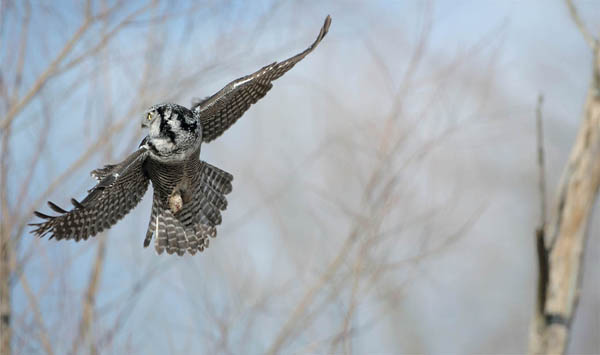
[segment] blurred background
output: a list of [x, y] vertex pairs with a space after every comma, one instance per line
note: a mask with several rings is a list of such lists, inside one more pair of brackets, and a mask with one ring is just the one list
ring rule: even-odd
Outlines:
[[[537, 271], [534, 232], [540, 220], [536, 157], [535, 114], [538, 94], [542, 94], [549, 208], [578, 128], [592, 71], [592, 53], [574, 24], [564, 1], [270, 1], [143, 1], [101, 0], [88, 2], [4, 0], [0, 4], [0, 78], [2, 235], [10, 237], [10, 275], [0, 281], [9, 286], [12, 346], [14, 354], [113, 353], [165, 354], [216, 353], [525, 353], [535, 301]], [[272, 90], [217, 141], [202, 146], [202, 159], [235, 175], [234, 185], [217, 237], [202, 255], [157, 256], [153, 248], [142, 247], [151, 207], [150, 189], [140, 205], [112, 229], [82, 243], [36, 239], [29, 232], [33, 209], [48, 213], [47, 199], [68, 207], [71, 196], [80, 200], [94, 183], [88, 172], [107, 163], [119, 161], [135, 149], [145, 134], [139, 127], [142, 110], [155, 103], [174, 102], [188, 106], [192, 99], [211, 95], [232, 80], [305, 49], [314, 40], [327, 13], [333, 17], [330, 32], [317, 49], [277, 82]], [[568, 353], [600, 353], [600, 219], [596, 202], [585, 255], [584, 279]], [[591, 33], [600, 34], [600, 1], [574, 2]]]

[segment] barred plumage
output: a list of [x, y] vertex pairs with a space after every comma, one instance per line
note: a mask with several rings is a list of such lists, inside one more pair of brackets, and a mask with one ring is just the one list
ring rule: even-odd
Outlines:
[[232, 175], [199, 159], [201, 143], [213, 141], [238, 120], [249, 107], [263, 97], [272, 87], [272, 81], [280, 77], [316, 48], [328, 31], [331, 20], [328, 15], [314, 44], [304, 51], [284, 61], [266, 66], [254, 73], [231, 82], [214, 95], [192, 105], [191, 109], [169, 103], [154, 105], [146, 111], [141, 125], [150, 131], [141, 143], [139, 149], [119, 164], [109, 164], [90, 173], [98, 182], [82, 201], [71, 200], [74, 208], [68, 211], [49, 201], [48, 206], [60, 215], [52, 216], [35, 211], [36, 216], [46, 221], [32, 224], [34, 228], [33, 233], [40, 237], [50, 234], [50, 238], [84, 240], [99, 233], [113, 225], [140, 202], [151, 180], [154, 192], [150, 219], [143, 245], [147, 248], [155, 237], [155, 250], [160, 254], [166, 250], [168, 254], [184, 255], [186, 251], [192, 255], [207, 248], [211, 239], [217, 235], [216, 227], [222, 222], [221, 212], [227, 208], [226, 195], [232, 191]]
[[251, 74], [238, 79], [231, 82], [214, 95], [192, 105], [192, 110], [198, 113], [203, 127], [203, 142], [210, 142], [219, 136], [239, 119], [249, 107], [263, 97], [273, 87], [271, 82], [279, 78], [315, 49], [328, 32], [331, 21], [331, 17], [327, 16], [318, 36], [311, 46], [302, 52], [281, 62], [272, 63]]
[[[50, 238], [54, 237], [58, 240], [65, 239], [86, 240], [89, 236], [93, 236], [113, 225], [138, 204], [148, 187], [148, 178], [142, 169], [142, 165], [148, 153], [146, 149], [142, 148], [132, 155], [122, 163], [113, 167], [114, 173], [101, 180], [89, 193], [87, 197], [80, 202], [74, 199], [72, 201], [74, 208], [68, 212], [51, 202], [47, 203], [55, 211], [62, 214], [58, 216], [49, 216], [36, 211], [35, 215], [47, 221], [33, 224], [36, 228], [32, 232], [41, 237], [50, 234]], [[119, 178], [113, 178], [117, 174]]]
[[[151, 181], [155, 187], [152, 211], [144, 245], [149, 246], [153, 235], [155, 239], [155, 249], [160, 254], [166, 250], [168, 254], [177, 253], [182, 256], [186, 250], [193, 254], [206, 244], [203, 240], [217, 235], [215, 227], [221, 223], [221, 211], [227, 207], [226, 194], [231, 192], [233, 176], [226, 172], [198, 159], [198, 154], [192, 154], [190, 159], [184, 162], [180, 162], [167, 164], [150, 160], [147, 167]], [[175, 214], [168, 206], [169, 198], [175, 189], [179, 189], [183, 200], [183, 208]]]

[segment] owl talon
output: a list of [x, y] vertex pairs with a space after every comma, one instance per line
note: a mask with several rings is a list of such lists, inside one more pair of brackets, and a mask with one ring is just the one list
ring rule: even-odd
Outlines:
[[183, 200], [181, 195], [178, 191], [174, 191], [174, 192], [169, 198], [168, 202], [169, 208], [174, 215], [181, 211], [183, 207]]

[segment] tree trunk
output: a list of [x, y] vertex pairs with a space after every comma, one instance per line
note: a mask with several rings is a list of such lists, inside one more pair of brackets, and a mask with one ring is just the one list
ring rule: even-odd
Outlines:
[[582, 258], [585, 245], [589, 217], [595, 201], [600, 183], [600, 61], [597, 44], [593, 50], [593, 79], [587, 95], [583, 120], [559, 187], [557, 203], [552, 218], [546, 226], [542, 226], [538, 233], [538, 255], [540, 267], [540, 281], [538, 293], [538, 303], [531, 333], [529, 351], [533, 354], [564, 354], [567, 348], [570, 327], [575, 313], [580, 287]]
[[10, 237], [7, 226], [3, 225], [0, 229], [0, 355], [9, 355], [11, 352], [11, 314], [10, 269], [10, 258], [11, 254], [10, 243]]

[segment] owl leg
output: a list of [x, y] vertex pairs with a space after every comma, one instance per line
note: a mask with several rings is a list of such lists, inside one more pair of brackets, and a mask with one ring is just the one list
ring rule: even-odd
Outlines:
[[173, 214], [177, 214], [183, 207], [183, 199], [181, 194], [179, 190], [175, 189], [170, 196], [169, 195], [168, 202], [169, 208]]

